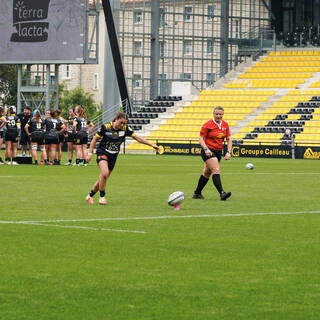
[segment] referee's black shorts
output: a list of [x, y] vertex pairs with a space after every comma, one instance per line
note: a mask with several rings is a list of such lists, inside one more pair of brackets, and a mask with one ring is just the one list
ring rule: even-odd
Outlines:
[[219, 162], [220, 162], [222, 155], [222, 150], [217, 150], [210, 148], [209, 149], [212, 153], [213, 154], [209, 157], [206, 155], [204, 150], [202, 148], [201, 155], [201, 156], [204, 162], [206, 162], [208, 159], [213, 158], [217, 158]]

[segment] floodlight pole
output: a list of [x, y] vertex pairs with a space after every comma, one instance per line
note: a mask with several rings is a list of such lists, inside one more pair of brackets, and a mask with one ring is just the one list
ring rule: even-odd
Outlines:
[[132, 110], [132, 106], [131, 101], [129, 94], [125, 76], [118, 40], [111, 7], [110, 0], [102, 0], [106, 23], [110, 44], [115, 69], [122, 103], [125, 113], [131, 114]]

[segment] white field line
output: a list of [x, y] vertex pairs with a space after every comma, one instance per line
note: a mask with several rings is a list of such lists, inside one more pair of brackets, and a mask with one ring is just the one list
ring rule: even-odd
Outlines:
[[214, 218], [231, 217], [254, 216], [282, 215], [293, 215], [316, 214], [320, 214], [320, 211], [298, 211], [294, 212], [273, 212], [251, 213], [246, 213], [224, 214], [215, 214], [193, 215], [178, 215], [162, 216], [140, 217], [129, 217], [107, 218], [101, 218], [79, 219], [63, 219], [49, 220], [27, 221], [0, 221], [0, 224], [41, 224], [52, 223], [75, 222], [84, 222], [107, 221], [117, 221], [140, 220], [149, 220], [172, 219], [177, 219], [200, 218]]
[[16, 175], [14, 176], [0, 176], [0, 178], [19, 178], [30, 177], [34, 177], [30, 175]]
[[147, 232], [142, 231], [130, 230], [114, 229], [104, 228], [97, 228], [82, 226], [58, 225], [41, 223], [29, 222], [21, 223], [21, 224], [28, 225], [51, 227], [68, 228], [79, 229], [97, 231], [109, 231], [127, 233], [139, 233], [143, 234]]

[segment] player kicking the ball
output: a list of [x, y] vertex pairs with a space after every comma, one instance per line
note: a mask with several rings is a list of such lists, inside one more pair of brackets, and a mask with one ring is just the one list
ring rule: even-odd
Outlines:
[[143, 138], [134, 134], [133, 130], [127, 126], [128, 116], [126, 113], [118, 112], [112, 122], [109, 123], [102, 126], [91, 142], [88, 154], [86, 160], [88, 164], [91, 159], [93, 150], [98, 140], [102, 138], [96, 152], [97, 156], [97, 163], [100, 168], [100, 174], [92, 189], [86, 198], [89, 204], [93, 204], [93, 197], [99, 190], [100, 194], [99, 204], [104, 205], [108, 204], [105, 198], [105, 191], [107, 180], [110, 176], [115, 165], [120, 149], [121, 144], [125, 141], [125, 137], [129, 136], [141, 143], [152, 147], [158, 151], [159, 147]]
[[204, 162], [204, 167], [203, 172], [199, 179], [197, 187], [192, 198], [195, 199], [203, 199], [202, 191], [212, 174], [213, 183], [220, 195], [220, 200], [225, 200], [231, 196], [231, 192], [226, 192], [223, 190], [220, 176], [220, 167], [219, 162], [221, 161], [224, 138], [227, 142], [227, 151], [224, 157], [225, 160], [229, 160], [231, 157], [232, 141], [228, 123], [222, 120], [225, 111], [221, 106], [214, 107], [213, 115], [214, 117], [203, 125], [200, 132], [199, 142], [202, 148], [201, 156]]

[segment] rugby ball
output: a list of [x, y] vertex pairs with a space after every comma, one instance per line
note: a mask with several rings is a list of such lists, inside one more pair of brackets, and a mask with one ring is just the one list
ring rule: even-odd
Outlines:
[[246, 167], [248, 170], [253, 170], [254, 169], [254, 165], [252, 163], [248, 163], [247, 162]]
[[185, 197], [185, 196], [184, 192], [180, 191], [176, 191], [169, 195], [168, 200], [168, 204], [171, 206], [178, 206], [184, 201]]

